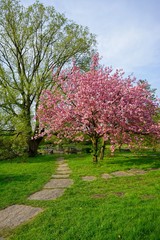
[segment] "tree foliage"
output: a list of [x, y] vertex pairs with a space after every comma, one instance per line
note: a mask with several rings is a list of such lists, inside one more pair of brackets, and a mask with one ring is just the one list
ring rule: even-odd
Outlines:
[[38, 122], [33, 125], [32, 119], [35, 113], [39, 103], [39, 100], [42, 90], [50, 88], [54, 85], [52, 78], [52, 69], [58, 74], [64, 66], [70, 62], [73, 57], [79, 62], [82, 58], [88, 59], [95, 43], [95, 39], [93, 35], [89, 33], [88, 29], [78, 25], [73, 22], [68, 20], [64, 15], [57, 12], [52, 6], [46, 7], [37, 1], [32, 5], [26, 8], [21, 5], [18, 0], [1, 0], [0, 3], [0, 93], [3, 93], [0, 97], [0, 107], [12, 120], [15, 131], [21, 132], [26, 138], [30, 153], [34, 154], [35, 150], [32, 146], [36, 143], [31, 140], [38, 128]]
[[98, 156], [99, 143], [102, 136], [105, 140], [109, 140], [112, 145], [111, 150], [114, 151], [114, 145], [119, 144], [120, 140], [124, 143], [129, 143], [133, 141], [133, 136], [138, 141], [144, 136], [150, 134], [158, 134], [159, 137], [160, 130], [159, 125], [154, 120], [153, 116], [155, 116], [158, 109], [158, 102], [152, 98], [151, 92], [147, 90], [146, 85], [137, 83], [135, 79], [130, 77], [125, 78], [123, 70], [116, 70], [115, 72], [109, 67], [104, 68], [99, 66], [99, 56], [95, 55], [92, 60], [92, 63], [89, 71], [85, 72], [75, 65], [70, 69], [63, 71], [57, 80], [57, 85], [51, 91], [49, 90], [43, 91], [38, 112], [38, 117], [41, 124], [41, 128], [45, 130], [43, 134], [51, 135], [55, 132], [60, 139], [64, 137], [82, 140], [84, 135], [88, 135], [92, 141], [94, 152], [93, 160], [97, 162]]

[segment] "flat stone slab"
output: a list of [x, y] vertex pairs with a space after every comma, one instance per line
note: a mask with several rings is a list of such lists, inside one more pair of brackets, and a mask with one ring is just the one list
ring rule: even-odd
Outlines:
[[147, 172], [145, 170], [137, 169], [131, 169], [126, 172], [130, 173], [134, 175], [135, 175], [139, 174], [137, 175], [141, 174], [139, 175], [144, 174]]
[[112, 172], [111, 174], [117, 177], [126, 176], [132, 176], [135, 174], [131, 172], [119, 171], [115, 171], [117, 172]]
[[57, 175], [66, 175], [67, 173], [67, 175], [73, 172], [70, 170], [58, 170], [56, 171]]
[[65, 161], [63, 157], [59, 157], [58, 159], [57, 157], [57, 161]]
[[82, 177], [82, 180], [87, 181], [93, 181], [97, 179], [97, 177], [93, 176], [86, 176]]
[[34, 207], [23, 205], [12, 205], [0, 211], [0, 229], [10, 228], [14, 228], [23, 223], [34, 217], [38, 214], [43, 211], [41, 208]]
[[104, 174], [103, 173], [101, 177], [104, 179], [109, 179], [113, 177], [112, 175], [105, 173]]
[[68, 167], [68, 164], [66, 163], [59, 163], [58, 166], [61, 167]]
[[64, 160], [59, 160], [61, 161], [57, 161], [57, 166], [59, 166], [63, 164], [66, 164], [66, 161]]
[[46, 188], [66, 188], [72, 185], [73, 184], [73, 180], [71, 179], [52, 179], [43, 187]]
[[68, 167], [63, 166], [59, 166], [57, 169], [57, 171], [70, 171], [70, 168]]
[[69, 174], [60, 175], [56, 174], [51, 176], [53, 177], [51, 178], [60, 179], [65, 179], [69, 178]]
[[53, 200], [63, 195], [63, 194], [65, 190], [66, 189], [44, 189], [44, 190], [37, 192], [31, 195], [28, 199], [31, 200]]

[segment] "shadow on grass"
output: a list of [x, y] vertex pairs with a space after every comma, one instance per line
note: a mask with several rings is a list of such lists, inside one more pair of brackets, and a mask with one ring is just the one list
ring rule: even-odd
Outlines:
[[25, 182], [32, 179], [34, 177], [28, 174], [20, 174], [22, 175], [18, 174], [20, 175], [16, 174], [7, 174], [3, 175], [0, 175], [0, 185], [7, 184], [13, 182]]
[[60, 156], [56, 154], [51, 154], [53, 155], [38, 155], [35, 157], [28, 157], [26, 163], [28, 161], [30, 163], [38, 163], [49, 162], [56, 161], [56, 159]]
[[160, 153], [154, 153], [156, 154], [150, 153], [144, 153], [137, 155], [136, 155], [132, 153], [127, 153], [129, 154], [117, 154], [117, 156], [113, 157], [113, 159], [110, 158], [108, 162], [110, 164], [117, 164], [121, 166], [129, 166], [127, 167], [134, 166], [135, 168], [136, 164], [138, 166], [143, 165], [141, 166], [145, 165], [145, 168], [147, 164], [149, 166], [147, 167], [156, 168], [160, 168]]
[[7, 163], [38, 163], [49, 162], [54, 161], [60, 156], [56, 154], [52, 154], [54, 155], [38, 155], [34, 157], [26, 157], [28, 156], [24, 157], [26, 156], [18, 157], [13, 159], [3, 160], [0, 161], [0, 164]]

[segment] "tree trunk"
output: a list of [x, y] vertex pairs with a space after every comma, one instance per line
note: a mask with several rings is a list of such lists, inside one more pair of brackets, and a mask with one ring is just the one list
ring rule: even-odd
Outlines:
[[99, 141], [98, 137], [92, 137], [92, 141], [93, 153], [93, 162], [96, 163], [98, 162], [98, 139]]
[[[37, 153], [39, 145], [43, 139], [43, 136], [38, 137], [34, 138], [32, 131], [31, 120], [31, 113], [30, 111], [31, 107], [29, 97], [28, 99], [27, 106], [25, 114], [26, 114], [26, 123], [27, 137], [28, 135], [27, 139], [28, 151], [28, 155], [29, 157], [33, 157], [37, 155]], [[39, 125], [40, 124], [36, 123], [36, 127], [34, 133], [35, 136], [39, 131]], [[43, 129], [42, 128], [41, 133], [45, 130]]]
[[102, 143], [100, 151], [100, 160], [103, 160], [104, 157], [105, 147], [106, 144], [104, 138], [102, 138]]
[[123, 151], [122, 150], [122, 146], [121, 142], [118, 146], [119, 152]]
[[39, 145], [41, 142], [43, 138], [44, 137], [40, 137], [35, 139], [30, 139], [28, 143], [28, 153], [29, 157], [33, 157], [37, 155], [37, 153]]

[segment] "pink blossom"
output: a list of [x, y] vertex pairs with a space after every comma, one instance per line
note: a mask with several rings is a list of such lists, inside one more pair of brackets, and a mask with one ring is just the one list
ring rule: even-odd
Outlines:
[[74, 139], [83, 140], [82, 135], [84, 134], [88, 135], [91, 139], [104, 137], [114, 144], [120, 142], [131, 143], [133, 134], [136, 134], [135, 141], [139, 141], [143, 134], [156, 134], [160, 137], [160, 126], [154, 120], [153, 116], [155, 115], [158, 108], [158, 101], [152, 99], [150, 93], [143, 84], [136, 84], [136, 78], [129, 76], [125, 79], [123, 70], [116, 70], [115, 73], [111, 67], [100, 67], [99, 62], [99, 56], [97, 53], [93, 58], [90, 70], [86, 72], [84, 72], [74, 64], [72, 69], [63, 70], [56, 80], [54, 75], [55, 87], [51, 90], [44, 90], [40, 99], [40, 103], [37, 114], [40, 122], [40, 127], [45, 130], [43, 134], [51, 135], [55, 132], [60, 139], [64, 137]]

